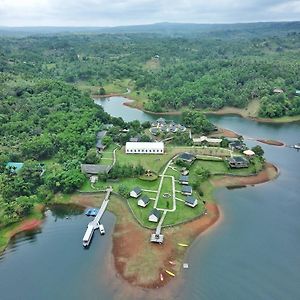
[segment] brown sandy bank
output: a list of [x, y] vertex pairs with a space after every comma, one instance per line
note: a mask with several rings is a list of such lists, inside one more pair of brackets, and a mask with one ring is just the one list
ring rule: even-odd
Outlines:
[[268, 139], [269, 140], [263, 139], [257, 139], [257, 141], [265, 144], [276, 146], [282, 146], [286, 145], [282, 142], [274, 140], [270, 140]]
[[[163, 245], [153, 244], [149, 242], [151, 231], [140, 226], [129, 211], [126, 201], [117, 196], [113, 195], [109, 205], [109, 210], [114, 213], [117, 217], [112, 239], [113, 243], [112, 250], [114, 267], [124, 280], [134, 286], [146, 288], [155, 288], [165, 286], [173, 278], [164, 271], [169, 270], [178, 276], [182, 268], [182, 264], [188, 247], [179, 246], [178, 243], [183, 243], [190, 246], [197, 236], [216, 223], [220, 215], [219, 209], [216, 204], [210, 203], [206, 204], [207, 214], [193, 221], [180, 226], [163, 229], [165, 240]], [[101, 202], [103, 197], [101, 194], [83, 195], [78, 194], [72, 197], [72, 202], [86, 206], [90, 206]], [[160, 274], [163, 275], [164, 280], [160, 281]]]

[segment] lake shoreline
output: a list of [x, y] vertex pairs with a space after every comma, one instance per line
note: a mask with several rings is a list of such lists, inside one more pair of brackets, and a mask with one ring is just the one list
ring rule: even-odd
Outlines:
[[[217, 115], [221, 116], [236, 115], [246, 119], [254, 121], [260, 123], [281, 124], [290, 123], [295, 123], [300, 122], [300, 116], [290, 117], [290, 119], [284, 119], [289, 117], [287, 116], [283, 117], [283, 119], [278, 118], [273, 119], [271, 118], [264, 118], [260, 117], [248, 116], [240, 112], [238, 112], [236, 108], [232, 107], [232, 108], [228, 107], [226, 110], [222, 109], [215, 111], [204, 111], [198, 110], [207, 115]], [[136, 109], [140, 110], [148, 114], [161, 116], [162, 115], [176, 116], [181, 115], [182, 111], [174, 111], [158, 112], [154, 112], [147, 110], [143, 107], [143, 104], [129, 97], [129, 94], [124, 94], [112, 93], [105, 95], [91, 95], [92, 99], [97, 98], [97, 99], [102, 98], [118, 97], [122, 97], [131, 101], [129, 102], [124, 102], [123, 105]]]

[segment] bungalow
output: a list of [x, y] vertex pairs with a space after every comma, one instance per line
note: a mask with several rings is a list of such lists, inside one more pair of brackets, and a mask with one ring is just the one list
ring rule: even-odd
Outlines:
[[295, 93], [297, 96], [300, 96], [300, 90], [296, 90]]
[[109, 172], [110, 168], [111, 167], [107, 165], [91, 164], [81, 164], [81, 169], [82, 173], [84, 173], [89, 177], [93, 176], [94, 175], [102, 174], [106, 174]]
[[166, 120], [163, 118], [158, 118], [160, 119], [156, 119], [158, 120], [156, 121], [158, 125], [161, 125], [166, 124]]
[[10, 173], [16, 173], [23, 167], [24, 163], [16, 162], [8, 162], [6, 165], [6, 169], [9, 170]]
[[142, 191], [139, 187], [136, 187], [130, 192], [130, 196], [134, 198], [137, 198], [141, 195]]
[[185, 132], [186, 131], [186, 127], [180, 124], [178, 126], [178, 130], [182, 132]]
[[183, 185], [188, 185], [189, 181], [189, 176], [187, 176], [181, 175], [179, 179], [179, 183]]
[[234, 141], [229, 143], [229, 147], [231, 150], [235, 150], [242, 151], [246, 150], [246, 146], [242, 141], [238, 140]]
[[243, 154], [247, 155], [245, 156], [251, 157], [255, 155], [255, 152], [249, 149], [244, 151], [243, 150]]
[[169, 131], [169, 127], [165, 125], [164, 125], [160, 127], [160, 130], [163, 132], [168, 132]]
[[178, 159], [179, 159], [189, 164], [191, 164], [195, 161], [196, 157], [195, 155], [187, 152], [183, 152], [185, 153], [181, 153], [178, 157]]
[[189, 206], [194, 208], [198, 203], [198, 201], [195, 197], [191, 196], [187, 196], [185, 201], [185, 205]]
[[192, 194], [192, 187], [188, 185], [183, 185], [182, 188], [181, 193], [184, 195], [191, 196]]
[[245, 158], [241, 156], [234, 156], [230, 158], [229, 157], [228, 162], [230, 167], [233, 168], [247, 168], [249, 165], [249, 161]]
[[98, 151], [103, 151], [106, 147], [107, 146], [103, 144], [102, 141], [105, 136], [106, 136], [107, 132], [108, 131], [102, 130], [104, 131], [99, 131], [97, 134], [97, 138], [96, 147]]
[[141, 137], [142, 136], [138, 135], [134, 137], [131, 137], [129, 140], [129, 142], [140, 142], [141, 138]]
[[222, 139], [218, 138], [211, 138], [204, 136], [199, 137], [201, 138], [193, 138], [193, 143], [196, 144], [208, 144], [212, 146], [220, 146], [220, 145], [222, 141]]
[[177, 125], [172, 124], [169, 126], [169, 130], [174, 133], [175, 132], [179, 129], [175, 126]]
[[151, 211], [151, 212], [148, 218], [149, 221], [152, 222], [158, 222], [161, 216], [161, 212], [155, 208]]
[[159, 132], [158, 128], [154, 127], [150, 128], [150, 133], [155, 136], [159, 134]]
[[143, 195], [142, 197], [138, 199], [138, 206], [145, 207], [150, 203], [150, 200], [148, 196], [147, 195]]
[[278, 94], [284, 93], [284, 91], [282, 89], [276, 88], [273, 90], [273, 93]]
[[162, 142], [127, 142], [125, 148], [126, 155], [127, 154], [163, 154], [164, 152], [164, 143]]

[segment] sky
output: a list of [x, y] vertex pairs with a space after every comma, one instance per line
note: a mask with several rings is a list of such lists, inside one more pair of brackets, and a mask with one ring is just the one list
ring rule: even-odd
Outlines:
[[110, 26], [148, 24], [162, 22], [201, 23], [232, 23], [266, 21], [293, 21], [300, 20], [300, 0], [184, 0], [71, 0], [0, 0], [0, 26]]

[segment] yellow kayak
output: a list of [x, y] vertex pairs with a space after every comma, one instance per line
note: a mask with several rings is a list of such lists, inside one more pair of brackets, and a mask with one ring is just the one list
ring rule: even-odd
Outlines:
[[184, 247], [188, 247], [188, 245], [187, 244], [179, 243], [178, 244], [178, 245]]
[[175, 277], [175, 274], [167, 270], [165, 270], [166, 273], [174, 277]]

